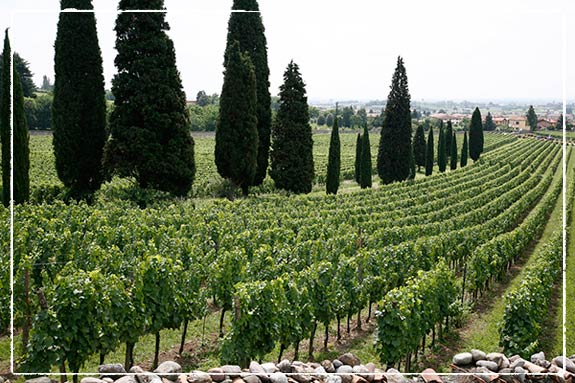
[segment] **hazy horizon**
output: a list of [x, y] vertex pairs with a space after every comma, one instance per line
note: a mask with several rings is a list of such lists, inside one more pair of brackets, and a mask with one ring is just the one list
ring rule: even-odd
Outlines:
[[[384, 4], [370, 0], [358, 0], [350, 7], [338, 2], [294, 0], [288, 4], [271, 0], [258, 0], [267, 36], [271, 95], [277, 95], [286, 65], [292, 58], [300, 67], [310, 100], [386, 100], [398, 55], [404, 58], [412, 100], [439, 101], [445, 100], [479, 102], [562, 102], [562, 51], [563, 41], [562, 14], [575, 17], [575, 7], [564, 0], [542, 2], [533, 0], [466, 2], [462, 4], [455, 0], [428, 2], [418, 1]], [[178, 66], [187, 98], [192, 101], [200, 89], [209, 94], [220, 93], [223, 80], [223, 53], [226, 43], [227, 27], [232, 1], [212, 2], [165, 0], [167, 19], [171, 29], [168, 33], [174, 42]], [[41, 85], [43, 74], [53, 79], [53, 48], [58, 18], [59, 0], [3, 0], [0, 26], [8, 27], [12, 13], [13, 24], [10, 32], [13, 49], [30, 62], [36, 85]], [[111, 88], [111, 80], [116, 71], [113, 62], [116, 55], [114, 27], [118, 0], [94, 0], [99, 40], [103, 58], [106, 88]], [[567, 101], [575, 101], [575, 70], [566, 70]], [[567, 47], [575, 38], [575, 27], [566, 22]], [[575, 62], [574, 49], [567, 49], [567, 63]]]

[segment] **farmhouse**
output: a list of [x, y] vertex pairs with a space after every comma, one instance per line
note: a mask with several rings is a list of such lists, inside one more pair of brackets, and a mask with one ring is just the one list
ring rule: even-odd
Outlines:
[[514, 117], [509, 117], [508, 122], [509, 128], [513, 129], [514, 130], [528, 130], [527, 125], [527, 121], [526, 117], [518, 116], [512, 116]]

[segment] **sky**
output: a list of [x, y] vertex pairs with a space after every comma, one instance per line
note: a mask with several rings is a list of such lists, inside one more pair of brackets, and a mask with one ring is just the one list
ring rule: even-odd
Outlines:
[[[300, 67], [310, 101], [386, 99], [398, 55], [404, 58], [412, 100], [525, 101], [562, 101], [564, 84], [568, 100], [575, 100], [575, 21], [575, 2], [567, 0], [465, 0], [404, 0], [400, 1], [362, 0], [347, 1], [335, 0], [258, 0], [266, 32], [270, 72], [271, 94], [277, 95], [288, 63], [293, 59]], [[187, 98], [192, 101], [201, 89], [209, 94], [221, 92], [223, 77], [223, 55], [232, 0], [165, 0], [167, 19], [171, 29], [168, 33], [174, 42], [178, 66]], [[10, 27], [11, 47], [29, 62], [37, 85], [41, 84], [43, 75], [54, 78], [53, 60], [59, 5], [59, 0], [0, 0], [0, 28]], [[115, 42], [114, 24], [119, 0], [93, 0], [107, 88], [111, 88], [111, 80], [114, 74]]]

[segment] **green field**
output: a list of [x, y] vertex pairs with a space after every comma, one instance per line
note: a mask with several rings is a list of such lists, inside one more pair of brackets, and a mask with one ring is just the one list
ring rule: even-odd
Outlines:
[[[545, 244], [557, 229], [557, 204], [561, 183], [561, 146], [554, 143], [488, 133], [482, 160], [465, 168], [426, 177], [419, 173], [416, 180], [360, 190], [352, 180], [356, 134], [341, 135], [343, 191], [336, 196], [325, 196], [321, 176], [326, 169], [329, 134], [314, 135], [314, 159], [318, 180], [311, 194], [297, 196], [275, 191], [269, 179], [249, 197], [230, 200], [216, 198], [222, 183], [213, 164], [213, 135], [196, 136], [197, 179], [189, 199], [174, 199], [164, 195], [139, 191], [129, 180], [114, 180], [99, 191], [93, 204], [65, 204], [58, 200], [60, 186], [54, 170], [50, 136], [31, 136], [31, 180], [35, 203], [17, 207], [15, 223], [17, 359], [22, 362], [21, 335], [28, 319], [32, 325], [27, 369], [54, 372], [65, 354], [69, 372], [76, 360], [82, 372], [96, 370], [100, 353], [107, 354], [106, 361], [124, 363], [125, 342], [135, 342], [134, 363], [149, 363], [153, 355], [155, 333], [161, 334], [161, 349], [190, 369], [212, 367], [220, 362], [238, 363], [250, 358], [276, 360], [282, 344], [291, 358], [298, 344], [300, 359], [331, 357], [348, 349], [379, 364], [404, 363], [408, 354], [434, 331], [448, 339], [460, 330], [444, 325], [447, 318], [463, 327], [471, 321], [466, 306], [492, 324], [501, 319], [502, 306], [482, 312], [479, 303], [498, 301], [507, 287], [505, 280], [509, 266], [522, 259], [529, 265], [535, 240]], [[3, 256], [8, 253], [8, 211], [2, 208], [1, 246]], [[437, 369], [446, 366], [432, 355], [440, 350], [428, 348], [421, 356]], [[1, 297], [9, 291], [7, 262], [2, 262]], [[183, 324], [188, 323], [185, 353], [176, 356]], [[7, 328], [7, 301], [0, 300], [0, 328]], [[378, 344], [387, 344], [383, 353], [372, 346], [378, 325], [382, 335]], [[8, 338], [0, 338], [0, 360], [5, 360]], [[435, 304], [424, 306], [409, 298], [419, 294]], [[44, 308], [33, 292], [41, 287], [48, 306]], [[491, 330], [488, 347], [498, 348], [496, 330]], [[379, 137], [372, 135], [372, 154], [374, 165]], [[218, 338], [220, 315], [224, 315], [223, 338]], [[374, 313], [376, 308], [387, 308], [378, 321]], [[557, 349], [557, 342], [547, 342], [545, 348]], [[358, 313], [364, 330], [356, 329]], [[345, 323], [351, 319], [352, 331], [348, 334]], [[0, 362], [0, 371], [7, 369], [7, 362]], [[395, 310], [393, 301], [407, 311]], [[48, 351], [41, 345], [54, 344]], [[23, 281], [30, 283], [27, 294]], [[456, 304], [463, 298], [465, 307]], [[310, 337], [315, 340], [310, 351]]]

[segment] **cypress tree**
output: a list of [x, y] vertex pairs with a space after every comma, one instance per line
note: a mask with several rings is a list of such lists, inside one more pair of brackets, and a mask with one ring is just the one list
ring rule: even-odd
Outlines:
[[477, 161], [483, 151], [483, 131], [481, 115], [478, 107], [473, 112], [471, 121], [469, 139], [469, 156], [475, 161]]
[[445, 141], [446, 157], [448, 158], [450, 157], [451, 149], [451, 141], [453, 134], [453, 132], [451, 120], [448, 120], [446, 125], [445, 136]]
[[[14, 81], [13, 88], [13, 187], [14, 204], [19, 204], [25, 202], [29, 199], [29, 136], [24, 111], [23, 91], [19, 74], [14, 66], [13, 77]], [[2, 148], [2, 181], [3, 189], [2, 198], [4, 206], [9, 206], [10, 202], [10, 119], [11, 114], [10, 103], [10, 92], [12, 85], [10, 82], [10, 60], [12, 55], [8, 33], [8, 29], [6, 29], [5, 34], [4, 46], [2, 58], [3, 62], [2, 71], [2, 78], [0, 98], [0, 137]]]
[[[267, 45], [263, 23], [260, 12], [232, 12], [228, 24], [227, 47], [235, 41], [239, 42], [241, 52], [247, 52], [254, 66], [257, 91], [257, 105], [256, 103], [258, 136], [257, 169], [252, 185], [256, 186], [261, 184], [267, 175], [272, 117], [271, 110], [271, 98], [269, 90], [269, 72], [267, 56]], [[257, 0], [234, 0], [232, 10], [260, 11]]]
[[414, 137], [413, 144], [413, 150], [415, 163], [420, 171], [421, 166], [425, 166], [426, 160], [426, 142], [425, 138], [423, 125], [419, 124], [417, 128], [416, 133]]
[[[70, 196], [76, 199], [87, 198], [98, 189], [103, 181], [102, 160], [104, 146], [107, 138], [106, 127], [106, 105], [101, 53], [99, 47], [94, 13], [74, 13], [62, 12], [59, 17], [58, 28], [55, 44], [55, 71], [54, 96], [52, 108], [53, 142], [56, 168], [58, 176], [67, 189]], [[92, 0], [61, 0], [61, 9], [72, 8], [87, 10], [93, 9]]]
[[484, 128], [485, 131], [492, 131], [496, 129], [496, 125], [493, 121], [493, 120], [492, 116], [490, 112], [488, 112], [485, 123]]
[[228, 179], [241, 188], [244, 195], [248, 195], [248, 189], [253, 182], [257, 167], [258, 138], [256, 106], [256, 83], [254, 67], [248, 55], [240, 52], [240, 44], [236, 42], [228, 46], [226, 54], [227, 62], [224, 77], [224, 82], [220, 98], [220, 112], [216, 127], [215, 160], [218, 171], [221, 176]]
[[527, 121], [530, 128], [530, 132], [536, 130], [537, 126], [538, 118], [536, 114], [532, 105], [531, 104], [526, 115]]
[[377, 164], [378, 173], [383, 183], [387, 184], [392, 182], [405, 180], [409, 178], [411, 171], [411, 163], [412, 149], [411, 144], [412, 132], [411, 123], [410, 100], [407, 77], [402, 58], [398, 57], [396, 69], [393, 76], [391, 88], [384, 113], [379, 146]]
[[460, 167], [462, 168], [466, 166], [467, 165], [468, 151], [468, 145], [467, 132], [464, 132], [464, 140], [462, 146], [461, 158], [460, 163]]
[[362, 189], [367, 188], [372, 186], [372, 170], [371, 155], [371, 151], [367, 121], [364, 125], [364, 131], [361, 140], [361, 150], [360, 173], [360, 185]]
[[431, 175], [433, 171], [434, 159], [434, 144], [433, 133], [433, 129], [432, 126], [429, 130], [429, 132], [426, 150], [426, 160], [425, 164], [426, 172], [426, 176], [427, 176]]
[[360, 179], [361, 177], [360, 172], [361, 156], [362, 144], [361, 133], [357, 134], [356, 144], [356, 148], [355, 167], [355, 179], [358, 184], [360, 184]]
[[337, 194], [340, 181], [340, 165], [341, 161], [340, 154], [340, 145], [337, 110], [337, 103], [336, 108], [335, 116], [330, 139], [327, 174], [326, 181], [326, 194]]
[[450, 157], [450, 169], [452, 170], [456, 170], [457, 166], [458, 158], [457, 148], [456, 137], [456, 135], [454, 131], [452, 134], [451, 144]]
[[440, 172], [445, 172], [446, 168], [446, 156], [447, 152], [445, 148], [446, 144], [445, 134], [442, 126], [440, 126], [439, 134], [438, 151], [437, 149], [438, 157], [438, 167]]
[[[112, 92], [115, 97], [114, 103], [115, 107], [110, 118], [111, 139], [107, 143], [104, 155], [104, 166], [113, 174], [135, 177], [140, 186], [144, 188], [150, 187], [169, 192], [178, 196], [185, 196], [190, 189], [195, 175], [194, 142], [189, 131], [189, 118], [186, 109], [186, 97], [183, 91], [180, 76], [176, 66], [176, 58], [173, 43], [166, 33], [169, 27], [165, 19], [165, 13], [156, 12], [152, 13], [123, 12], [118, 14], [115, 27], [117, 56], [115, 62], [118, 72], [112, 80]], [[119, 9], [123, 11], [147, 9], [156, 10], [164, 9], [164, 0], [120, 0]]]
[[284, 83], [280, 87], [280, 95], [279, 108], [272, 129], [272, 143], [270, 176], [274, 180], [276, 187], [298, 193], [308, 193], [312, 190], [314, 175], [313, 148], [313, 139], [311, 126], [309, 122], [309, 113], [305, 85], [301, 76], [298, 65], [291, 60], [284, 75]]

